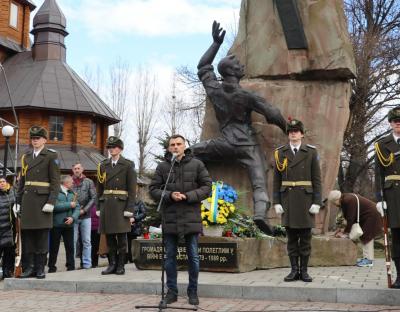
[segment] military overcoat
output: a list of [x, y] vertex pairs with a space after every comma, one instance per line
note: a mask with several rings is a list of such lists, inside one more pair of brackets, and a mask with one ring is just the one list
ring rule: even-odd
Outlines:
[[54, 150], [43, 148], [37, 157], [33, 158], [33, 151], [29, 151], [21, 157], [21, 174], [18, 186], [17, 201], [21, 206], [21, 229], [47, 229], [53, 227], [53, 218], [52, 213], [42, 212], [42, 208], [46, 203], [54, 205], [58, 195], [60, 187], [60, 180], [59, 163], [56, 152]]
[[[319, 157], [316, 148], [310, 145], [301, 144], [298, 152], [294, 155], [289, 144], [276, 149], [276, 155], [278, 158], [275, 164], [274, 170], [273, 189], [273, 204], [281, 204], [284, 211], [282, 215], [282, 225], [292, 228], [310, 228], [314, 227], [314, 215], [310, 214], [309, 210], [312, 204], [316, 204], [321, 205], [321, 175], [319, 161]], [[312, 185], [307, 186], [298, 186], [284, 185], [294, 182], [307, 182]], [[279, 164], [283, 165], [286, 161], [287, 158], [287, 166], [283, 169]]]
[[[129, 217], [124, 217], [124, 210], [133, 213], [134, 211], [136, 192], [136, 184], [137, 180], [134, 163], [123, 157], [121, 155], [116, 165], [112, 167], [111, 159], [108, 159], [101, 162], [98, 174], [99, 181], [98, 186], [98, 202], [97, 209], [100, 210], [100, 232], [104, 234], [108, 234], [125, 233], [130, 232], [131, 228]], [[110, 191], [121, 191], [126, 193], [124, 194], [106, 194]]]
[[[376, 142], [378, 146], [375, 146], [375, 184], [377, 201], [381, 201], [382, 197], [381, 190], [384, 189], [384, 199], [387, 203], [389, 227], [392, 228], [400, 228], [400, 180], [396, 180], [395, 177], [400, 178], [400, 146], [394, 139], [393, 135], [391, 134]], [[378, 157], [377, 147], [381, 154], [384, 159]], [[393, 160], [390, 164], [390, 154], [392, 154]]]

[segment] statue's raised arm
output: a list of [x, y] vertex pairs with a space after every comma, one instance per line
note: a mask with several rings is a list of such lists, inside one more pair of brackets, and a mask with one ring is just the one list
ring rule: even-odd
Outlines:
[[199, 69], [206, 65], [211, 65], [223, 41], [226, 33], [227, 32], [220, 27], [220, 23], [215, 22], [214, 20], [212, 27], [212, 31], [213, 43], [201, 58], [197, 67]]

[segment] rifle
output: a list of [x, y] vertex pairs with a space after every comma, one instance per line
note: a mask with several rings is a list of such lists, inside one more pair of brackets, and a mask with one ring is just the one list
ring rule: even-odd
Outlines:
[[[20, 216], [20, 212], [16, 213], [15, 220], [16, 231], [15, 242], [16, 247], [15, 254], [14, 275], [14, 277], [18, 278], [21, 276], [22, 272], [22, 237], [21, 233]], [[13, 189], [15, 204], [16, 206], [18, 202], [17, 193], [17, 178], [15, 175], [14, 180], [14, 191]]]
[[22, 272], [22, 263], [21, 259], [22, 253], [21, 234], [20, 219], [18, 215], [16, 218], [16, 236], [15, 240], [16, 246], [15, 267], [14, 272], [14, 277], [18, 278], [19, 277], [21, 276]]
[[392, 288], [392, 277], [391, 264], [391, 260], [388, 230], [388, 220], [387, 211], [385, 206], [384, 185], [385, 178], [383, 173], [381, 170], [381, 194], [382, 206], [384, 214], [383, 218], [382, 216], [384, 235], [384, 241], [385, 261], [387, 276], [387, 278], [388, 288]]

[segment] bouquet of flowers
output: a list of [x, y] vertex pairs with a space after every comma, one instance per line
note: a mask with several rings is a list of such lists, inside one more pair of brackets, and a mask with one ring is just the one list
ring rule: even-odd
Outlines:
[[201, 214], [202, 218], [203, 226], [207, 227], [210, 225], [217, 225], [215, 224], [223, 225], [227, 224], [228, 220], [235, 215], [236, 208], [234, 204], [238, 197], [237, 193], [233, 187], [220, 181], [217, 181], [212, 183], [212, 191], [210, 197], [202, 201], [201, 210]]

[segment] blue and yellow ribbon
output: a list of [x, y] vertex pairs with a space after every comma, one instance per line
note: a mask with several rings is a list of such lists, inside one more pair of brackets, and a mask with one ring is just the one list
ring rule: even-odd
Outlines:
[[211, 222], [217, 222], [218, 210], [218, 201], [219, 193], [222, 189], [223, 183], [224, 182], [218, 181], [213, 184], [212, 191], [212, 197], [210, 211], [210, 216]]

